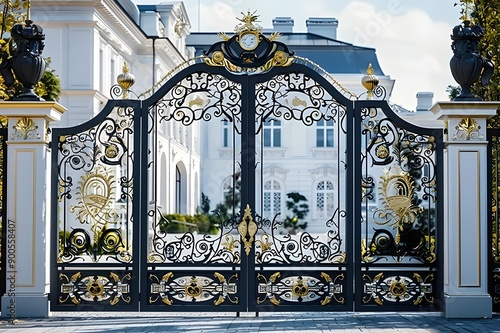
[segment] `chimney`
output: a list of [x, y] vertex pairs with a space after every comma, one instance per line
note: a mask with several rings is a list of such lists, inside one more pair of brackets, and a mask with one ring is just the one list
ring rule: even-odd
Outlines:
[[337, 39], [337, 35], [338, 21], [336, 18], [312, 18], [312, 17], [306, 20], [306, 24], [308, 33], [312, 33], [328, 38], [333, 39]]
[[419, 92], [416, 94], [417, 100], [417, 105], [416, 110], [417, 112], [422, 111], [429, 111], [429, 110], [432, 106], [434, 93], [432, 92]]
[[273, 27], [274, 31], [282, 33], [292, 33], [293, 31], [294, 21], [295, 20], [290, 17], [277, 17], [273, 19]]

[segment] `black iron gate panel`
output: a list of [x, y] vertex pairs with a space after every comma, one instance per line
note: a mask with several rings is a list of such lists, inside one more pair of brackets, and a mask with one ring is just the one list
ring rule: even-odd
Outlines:
[[7, 147], [6, 145], [8, 133], [6, 123], [3, 121], [6, 119], [0, 119], [0, 229], [1, 233], [0, 244], [0, 294], [4, 296], [6, 289], [7, 255], [7, 232], [6, 203], [7, 159]]
[[352, 310], [353, 295], [352, 242], [347, 218], [352, 214], [351, 207], [352, 187], [346, 184], [352, 175], [347, 162], [352, 156], [352, 137], [353, 101], [344, 96], [324, 77], [302, 63], [294, 63], [289, 66], [277, 68], [263, 75], [251, 77], [250, 87], [255, 86], [254, 99], [256, 161], [250, 164], [256, 170], [249, 170], [255, 177], [255, 195], [250, 204], [255, 210], [256, 231], [248, 268], [250, 297], [248, 311], [339, 311]]
[[355, 217], [360, 217], [360, 223], [356, 223], [354, 231], [356, 247], [356, 284], [358, 288], [355, 301], [357, 311], [400, 311], [437, 310], [442, 276], [439, 269], [442, 258], [439, 242], [441, 238], [440, 215], [442, 166], [442, 131], [416, 127], [401, 120], [392, 110], [385, 101], [366, 101], [356, 101], [356, 118], [355, 137], [357, 142], [354, 161], [355, 179], [360, 179], [361, 187], [355, 187]]
[[[488, 183], [491, 195], [491, 203], [489, 206], [489, 220], [488, 233], [490, 248], [488, 261], [489, 265], [489, 292], [492, 298], [493, 304], [493, 312], [500, 312], [500, 242], [499, 238], [500, 224], [500, 216], [498, 210], [498, 205], [500, 202], [500, 129], [489, 127], [487, 131], [488, 139], [488, 165], [490, 169], [488, 171]], [[498, 126], [495, 122], [490, 120], [492, 125]]]
[[54, 129], [52, 140], [52, 197], [51, 289], [50, 294], [51, 310], [74, 311], [90, 310], [109, 311], [138, 310], [139, 298], [139, 229], [138, 202], [135, 198], [140, 182], [140, 171], [136, 164], [139, 160], [140, 142], [135, 135], [140, 132], [140, 101], [110, 101], [98, 116], [86, 123], [72, 128]]
[[[240, 189], [236, 187], [237, 177], [232, 177], [226, 194], [217, 191], [221, 184], [214, 184], [214, 192], [210, 199], [224, 199], [224, 207], [199, 211], [200, 166], [207, 177], [226, 171], [228, 175], [236, 175], [242, 158], [239, 148], [236, 144], [241, 135], [243, 83], [248, 79], [244, 76], [231, 76], [224, 68], [210, 67], [202, 62], [191, 66], [178, 74], [143, 104], [143, 125], [142, 140], [149, 148], [142, 151], [143, 175], [149, 182], [142, 182], [142, 203], [143, 207], [141, 219], [144, 230], [141, 236], [141, 243], [148, 245], [142, 251], [141, 288], [143, 295], [141, 309], [151, 311], [246, 311], [247, 285], [245, 270], [247, 259], [242, 253], [239, 229], [241, 216], [239, 211]], [[210, 125], [216, 130], [224, 122], [231, 137], [231, 146], [228, 141], [225, 162], [222, 169], [210, 168], [211, 157], [201, 161], [200, 146], [210, 144], [210, 130], [203, 133], [200, 129]], [[185, 214], [198, 210], [191, 221], [185, 221]], [[175, 187], [169, 180], [175, 178]], [[193, 132], [201, 134], [192, 136]]]

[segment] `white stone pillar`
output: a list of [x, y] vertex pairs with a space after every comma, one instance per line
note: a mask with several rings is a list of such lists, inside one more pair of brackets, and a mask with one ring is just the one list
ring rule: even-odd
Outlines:
[[431, 109], [438, 119], [445, 121], [444, 182], [444, 238], [443, 243], [444, 249], [444, 317], [449, 318], [479, 318], [492, 316], [492, 300], [488, 292], [488, 257], [491, 245], [488, 241], [488, 206], [491, 197], [488, 192], [487, 175], [489, 167], [487, 163], [486, 119], [496, 114], [500, 102], [463, 102], [437, 102]]
[[47, 317], [49, 312], [48, 293], [48, 272], [49, 265], [47, 261], [50, 221], [50, 157], [48, 144], [50, 140], [49, 122], [60, 120], [61, 115], [66, 109], [57, 103], [53, 102], [22, 102], [0, 102], [0, 114], [8, 118], [7, 157], [7, 182], [6, 199], [7, 221], [3, 222], [7, 232], [7, 258], [1, 258], [7, 261], [7, 283], [6, 294], [2, 296], [2, 305], [1, 314], [3, 318], [24, 317]]

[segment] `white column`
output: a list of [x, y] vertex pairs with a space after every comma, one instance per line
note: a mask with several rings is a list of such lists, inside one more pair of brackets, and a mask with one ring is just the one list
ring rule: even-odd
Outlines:
[[449, 318], [479, 318], [492, 316], [492, 300], [488, 292], [488, 256], [491, 246], [488, 240], [488, 211], [489, 197], [487, 179], [488, 166], [487, 162], [486, 119], [496, 114], [500, 102], [438, 102], [431, 109], [438, 119], [445, 121], [444, 184], [444, 243], [444, 317]]
[[7, 258], [1, 258], [7, 261], [7, 283], [6, 294], [2, 296], [2, 305], [1, 314], [2, 318], [25, 317], [47, 317], [49, 312], [48, 293], [48, 274], [49, 264], [47, 260], [50, 230], [50, 181], [50, 156], [48, 146], [50, 138], [49, 123], [58, 120], [66, 109], [54, 102], [2, 102], [0, 112], [4, 116], [8, 118], [7, 157], [7, 184], [6, 197], [7, 221], [2, 222], [7, 231]]

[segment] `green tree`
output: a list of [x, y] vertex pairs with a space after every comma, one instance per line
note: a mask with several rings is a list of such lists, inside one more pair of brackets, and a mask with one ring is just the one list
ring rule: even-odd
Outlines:
[[287, 194], [287, 199], [286, 204], [287, 208], [291, 213], [291, 215], [287, 215], [283, 223], [283, 227], [288, 230], [290, 234], [295, 234], [299, 230], [305, 230], [307, 226], [307, 222], [303, 222], [309, 211], [309, 207], [307, 203], [307, 198], [301, 194], [297, 192], [291, 192]]

